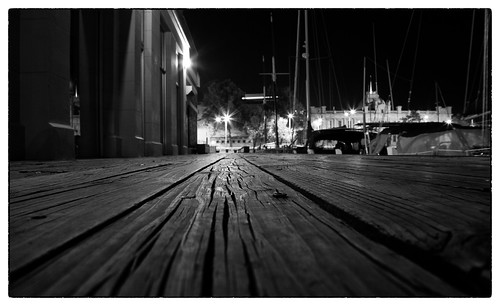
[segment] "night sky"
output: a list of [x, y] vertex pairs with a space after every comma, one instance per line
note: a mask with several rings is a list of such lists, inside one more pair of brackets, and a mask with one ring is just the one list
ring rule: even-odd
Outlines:
[[[402, 105], [404, 109], [408, 109], [409, 90], [412, 85], [410, 109], [434, 109], [436, 101], [436, 87], [441, 106], [453, 106], [453, 113], [461, 113], [464, 103], [473, 13], [473, 9], [309, 9], [309, 31], [311, 66], [311, 105], [324, 105], [328, 108], [345, 109], [361, 106], [363, 83], [363, 58], [366, 57], [366, 80], [377, 80], [379, 93], [386, 101], [390, 93], [387, 68], [387, 61], [391, 75], [395, 105]], [[183, 12], [198, 51], [198, 57], [195, 62], [201, 77], [202, 87], [213, 80], [230, 79], [246, 93], [261, 93], [264, 81], [269, 87], [271, 78], [258, 75], [262, 72], [271, 72], [271, 57], [273, 53], [270, 12], [273, 17], [275, 52], [277, 72], [290, 72], [291, 76], [278, 76], [278, 87], [293, 86], [297, 28], [297, 9], [206, 9], [188, 9]], [[468, 85], [468, 99], [472, 103], [479, 96], [477, 92], [481, 85], [484, 26], [484, 10], [475, 10], [474, 31]], [[305, 61], [301, 60], [300, 69], [299, 98], [305, 105]], [[304, 15], [301, 11], [301, 46], [304, 42]], [[261, 57], [265, 56], [265, 67]], [[301, 47], [300, 54], [306, 51]]]

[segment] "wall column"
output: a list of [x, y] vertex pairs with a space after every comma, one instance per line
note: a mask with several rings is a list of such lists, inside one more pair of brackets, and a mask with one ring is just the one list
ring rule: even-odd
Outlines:
[[144, 49], [143, 53], [144, 59], [144, 102], [145, 108], [144, 112], [145, 142], [145, 155], [150, 156], [158, 156], [163, 154], [163, 145], [161, 141], [161, 95], [161, 72], [160, 68], [161, 62], [161, 52], [160, 13], [153, 10], [144, 10]]
[[166, 134], [165, 153], [169, 155], [179, 155], [178, 139], [178, 135], [177, 131], [178, 125], [177, 114], [178, 102], [177, 104], [178, 96], [178, 76], [177, 53], [177, 45], [174, 36], [169, 32], [165, 33], [167, 65], [166, 74], [167, 74], [166, 81]]
[[84, 10], [78, 13], [78, 45], [73, 47], [78, 49], [71, 52], [77, 52], [77, 54], [72, 56], [78, 57], [76, 63], [78, 72], [77, 86], [77, 90], [80, 101], [80, 129], [81, 133], [79, 141], [78, 157], [85, 158], [101, 157], [100, 146], [100, 108], [101, 98], [100, 93], [102, 76], [99, 67], [100, 52], [98, 47], [101, 39], [100, 26], [102, 19], [99, 11], [93, 10]]
[[138, 35], [140, 26], [136, 21], [136, 12], [128, 10], [117, 10], [109, 13], [113, 18], [105, 18], [108, 23], [103, 29], [104, 35], [103, 40], [102, 59], [103, 82], [102, 91], [103, 119], [104, 157], [138, 157], [144, 155], [143, 120], [144, 120], [141, 76], [142, 72], [141, 59], [141, 41]]
[[187, 104], [186, 81], [186, 71], [183, 66], [183, 56], [181, 53], [178, 57], [178, 81], [179, 85], [178, 102], [178, 110], [178, 136], [179, 154], [188, 154], [188, 147], [187, 145], [188, 137], [187, 112], [188, 114]]

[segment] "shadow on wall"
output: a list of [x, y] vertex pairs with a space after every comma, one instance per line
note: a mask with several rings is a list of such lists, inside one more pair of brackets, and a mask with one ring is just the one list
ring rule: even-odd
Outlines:
[[29, 159], [38, 160], [63, 160], [74, 159], [75, 154], [74, 132], [70, 126], [61, 125], [56, 123], [49, 123], [46, 129], [36, 134], [26, 146], [32, 148], [30, 156], [25, 156]]

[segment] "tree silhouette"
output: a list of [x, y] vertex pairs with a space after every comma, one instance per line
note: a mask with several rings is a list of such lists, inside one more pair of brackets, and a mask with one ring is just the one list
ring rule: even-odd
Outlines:
[[206, 88], [203, 97], [203, 101], [199, 104], [205, 108], [200, 119], [208, 123], [208, 126], [212, 127], [212, 131], [216, 131], [216, 118], [221, 117], [227, 114], [231, 116], [232, 120], [228, 125], [228, 131], [229, 143], [231, 143], [231, 129], [233, 126], [240, 127], [239, 121], [237, 117], [237, 108], [241, 102], [241, 98], [244, 94], [242, 90], [235, 85], [230, 79], [228, 79], [221, 81], [211, 81]]
[[244, 94], [242, 90], [235, 85], [231, 80], [227, 79], [222, 81], [212, 81], [206, 88], [204, 95], [203, 100], [200, 104], [205, 107], [204, 111], [201, 117], [202, 120], [214, 121], [217, 116], [222, 116], [225, 114], [230, 114], [234, 113], [239, 103], [241, 103], [241, 98]]

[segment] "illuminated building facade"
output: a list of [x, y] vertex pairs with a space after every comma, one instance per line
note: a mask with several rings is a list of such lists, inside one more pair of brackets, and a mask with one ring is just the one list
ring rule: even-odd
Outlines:
[[[314, 130], [336, 128], [341, 127], [354, 128], [356, 124], [363, 124], [363, 114], [362, 110], [351, 110], [347, 111], [341, 110], [327, 110], [325, 105], [321, 107], [311, 107], [311, 125]], [[401, 106], [397, 106], [396, 110], [391, 109], [390, 105], [369, 110], [366, 106], [365, 113], [366, 123], [393, 122], [402, 122], [411, 112], [407, 110], [403, 111]], [[435, 111], [425, 110], [417, 110], [416, 112], [419, 116], [420, 122], [451, 122], [452, 118], [452, 107], [437, 107]]]

